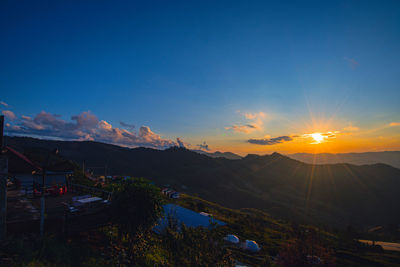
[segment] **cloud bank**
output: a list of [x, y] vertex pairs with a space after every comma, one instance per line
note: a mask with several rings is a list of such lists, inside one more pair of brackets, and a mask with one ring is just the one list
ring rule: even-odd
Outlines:
[[233, 130], [235, 132], [250, 133], [254, 131], [258, 127], [255, 125], [248, 124], [246, 125], [233, 125], [229, 127], [225, 127], [226, 130]]
[[292, 141], [293, 139], [292, 137], [288, 136], [278, 136], [280, 137], [270, 138], [253, 139], [249, 139], [248, 142], [248, 143], [260, 145], [274, 145], [279, 144], [285, 142]]
[[180, 144], [171, 140], [162, 138], [159, 134], [153, 133], [148, 126], [141, 126], [137, 132], [133, 131], [134, 126], [126, 123], [121, 123], [122, 126], [129, 129], [118, 128], [114, 127], [106, 121], [98, 119], [95, 115], [88, 111], [72, 116], [70, 121], [66, 121], [60, 118], [60, 116], [52, 114], [42, 111], [33, 118], [26, 116], [22, 116], [14, 121], [12, 124], [8, 123], [5, 130], [8, 134], [32, 136], [37, 136], [49, 138], [56, 138], [64, 140], [89, 140], [109, 143], [131, 147], [137, 147], [141, 146], [159, 149], [163, 149]]

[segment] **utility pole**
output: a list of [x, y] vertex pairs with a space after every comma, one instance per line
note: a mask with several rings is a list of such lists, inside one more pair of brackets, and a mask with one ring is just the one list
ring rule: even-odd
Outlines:
[[45, 162], [42, 167], [42, 189], [41, 196], [40, 223], [40, 236], [43, 237], [44, 235], [44, 229], [45, 209], [45, 179], [48, 165], [49, 165], [50, 158], [53, 153], [54, 155], [58, 154], [58, 149], [56, 149], [51, 152], [48, 153], [47, 158]]
[[2, 114], [0, 117], [0, 240], [3, 240], [6, 236], [6, 224], [7, 202], [7, 189], [8, 167], [8, 162], [7, 157], [2, 155], [3, 148], [4, 144], [3, 142], [4, 128], [4, 117]]
[[42, 182], [41, 195], [41, 199], [40, 204], [41, 202], [40, 209], [40, 236], [43, 237], [44, 233], [44, 226], [45, 208], [45, 179], [46, 171], [46, 167], [45, 165], [42, 169]]

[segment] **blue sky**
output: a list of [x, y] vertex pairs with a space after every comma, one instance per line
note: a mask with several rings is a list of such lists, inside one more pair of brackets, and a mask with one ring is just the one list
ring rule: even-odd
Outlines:
[[[395, 140], [381, 149], [400, 149], [398, 126], [371, 136], [373, 130], [400, 121], [400, 2], [394, 1], [117, 1], [4, 1], [0, 13], [0, 33], [3, 38], [0, 44], [0, 100], [8, 104], [1, 109], [11, 111], [17, 116], [8, 124], [26, 127], [21, 133], [29, 134], [30, 129], [21, 116], [29, 116], [33, 120], [42, 110], [68, 123], [73, 116], [87, 111], [116, 128], [121, 127], [120, 122], [134, 124], [138, 132], [141, 125], [147, 126], [162, 139], [174, 141], [177, 136], [194, 146], [205, 141], [214, 149], [261, 153], [274, 150], [280, 151], [281, 146], [259, 146], [246, 143], [249, 138], [270, 138], [305, 134], [309, 131], [341, 131], [349, 125], [369, 133], [368, 140], [382, 136]], [[259, 114], [266, 114], [261, 119], [262, 127], [248, 133], [231, 130], [231, 126], [258, 122], [246, 118], [245, 114]], [[375, 150], [380, 147], [366, 146], [357, 150]], [[51, 123], [42, 127], [51, 136]], [[322, 124], [328, 125], [333, 129], [319, 129]], [[40, 131], [31, 133], [40, 136]], [[46, 123], [39, 119], [35, 123]]]

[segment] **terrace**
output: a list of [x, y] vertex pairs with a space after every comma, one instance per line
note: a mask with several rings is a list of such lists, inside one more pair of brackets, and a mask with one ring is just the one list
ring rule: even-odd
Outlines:
[[[66, 193], [58, 195], [47, 194], [45, 201], [45, 232], [72, 232], [95, 227], [107, 222], [110, 193], [96, 188], [92, 188], [80, 185], [72, 185]], [[13, 189], [8, 191], [7, 198], [7, 228], [9, 233], [35, 233], [39, 231], [40, 217], [40, 198], [32, 194], [28, 194], [24, 191]]]

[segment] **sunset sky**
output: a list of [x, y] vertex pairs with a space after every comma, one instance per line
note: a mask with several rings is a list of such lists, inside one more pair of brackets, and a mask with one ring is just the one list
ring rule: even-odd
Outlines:
[[6, 134], [68, 140], [94, 140], [132, 147], [141, 146], [164, 148], [175, 145], [183, 145], [191, 149], [230, 151], [244, 155], [248, 153], [345, 152], [400, 150], [400, 1], [111, 1], [107, 3], [100, 1], [2, 1], [0, 12], [0, 110], [6, 116]]

